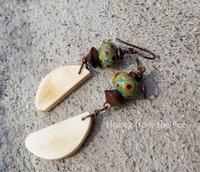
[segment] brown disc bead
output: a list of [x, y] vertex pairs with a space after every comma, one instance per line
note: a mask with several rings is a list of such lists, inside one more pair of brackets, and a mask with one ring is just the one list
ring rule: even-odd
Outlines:
[[123, 101], [122, 96], [117, 90], [105, 90], [106, 98], [106, 102], [110, 104], [112, 106], [120, 106], [121, 108], [122, 104], [122, 99]]
[[101, 64], [99, 60], [99, 57], [98, 52], [96, 48], [92, 47], [88, 55], [87, 56], [87, 61], [89, 61], [95, 69], [96, 68], [99, 66], [101, 66]]

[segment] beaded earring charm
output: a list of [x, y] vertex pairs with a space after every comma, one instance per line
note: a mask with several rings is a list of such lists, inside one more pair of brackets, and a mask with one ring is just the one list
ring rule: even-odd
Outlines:
[[139, 83], [141, 83], [142, 90], [144, 94], [144, 98], [146, 99], [146, 92], [144, 83], [143, 78], [143, 74], [146, 70], [146, 69], [143, 65], [139, 65], [139, 61], [140, 60], [136, 59], [138, 67], [136, 71], [132, 71], [128, 73], [124, 72], [120, 72], [115, 75], [113, 79], [113, 84], [115, 88], [124, 98], [129, 99], [133, 99], [136, 94], [137, 94], [138, 90]]
[[[124, 55], [127, 54], [136, 54], [143, 58], [151, 60], [155, 59], [156, 55], [152, 52], [148, 50], [131, 44], [123, 41], [117, 38], [117, 41], [132, 47], [133, 48], [128, 48], [124, 50], [120, 49], [122, 48], [117, 48], [117, 47], [114, 43], [110, 42], [105, 42], [100, 46], [99, 51], [96, 48], [92, 47], [88, 55], [82, 59], [82, 64], [79, 73], [80, 75], [83, 65], [86, 65], [86, 68], [88, 68], [88, 63], [90, 63], [94, 68], [102, 66], [107, 67], [112, 67], [116, 65], [119, 61], [120, 60], [122, 60]], [[144, 52], [150, 55], [151, 56], [147, 56], [140, 52], [140, 51]]]
[[[132, 47], [127, 49], [123, 50], [117, 47], [114, 43], [110, 42], [106, 42], [101, 45], [99, 51], [96, 50], [96, 48], [92, 47], [88, 55], [82, 59], [82, 66], [76, 65], [64, 66], [56, 69], [45, 76], [41, 82], [38, 89], [36, 96], [35, 104], [37, 109], [44, 112], [51, 110], [51, 109], [68, 95], [75, 89], [89, 78], [92, 74], [87, 70], [89, 62], [95, 68], [101, 65], [105, 67], [112, 67], [118, 63], [119, 59], [123, 58], [124, 54], [128, 53], [131, 54], [137, 54], [142, 57], [148, 59], [155, 59], [155, 54], [150, 51], [128, 43], [118, 39], [116, 40], [120, 42]], [[136, 91], [135, 90], [137, 86], [137, 82], [142, 78], [137, 74], [138, 79], [129, 79], [129, 76], [125, 74], [121, 74], [115, 78], [116, 88], [119, 89], [117, 85], [122, 86], [121, 93], [128, 98], [131, 98], [135, 93], [128, 93], [132, 90]], [[152, 56], [147, 56], [143, 55], [140, 51], [145, 52]], [[117, 80], [121, 75], [121, 80], [117, 81]], [[124, 84], [128, 84], [126, 90]], [[131, 86], [135, 86], [129, 89], [127, 89]], [[86, 64], [86, 68], [82, 67]]]
[[[106, 101], [101, 108], [96, 110], [92, 113], [86, 112], [70, 118], [66, 120], [50, 126], [42, 129], [31, 134], [26, 138], [25, 143], [27, 149], [35, 155], [42, 158], [51, 160], [67, 158], [71, 156], [79, 149], [86, 139], [90, 131], [92, 126], [93, 118], [98, 115], [102, 111], [106, 111], [110, 110], [113, 106], [121, 106], [123, 102], [123, 97], [128, 99], [132, 99], [137, 92], [141, 81], [143, 82], [143, 74], [145, 71], [145, 67], [140, 65], [139, 64], [138, 59], [137, 61], [138, 65], [137, 70], [128, 73], [122, 72], [115, 75], [113, 79], [113, 84], [116, 90], [105, 90]], [[143, 90], [145, 94], [144, 84], [142, 83]]]

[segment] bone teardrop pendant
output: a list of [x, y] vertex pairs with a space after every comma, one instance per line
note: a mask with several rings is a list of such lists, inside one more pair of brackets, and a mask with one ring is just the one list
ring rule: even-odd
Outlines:
[[33, 133], [26, 137], [25, 144], [28, 150], [37, 156], [46, 159], [52, 160], [66, 158], [72, 155], [79, 149], [86, 139], [91, 129], [92, 123], [92, 119], [93, 118], [89, 117], [83, 121], [81, 118], [85, 116], [89, 115], [89, 112], [86, 112], [68, 119], [50, 126], [42, 129]]
[[36, 96], [35, 104], [37, 109], [45, 112], [50, 110], [51, 109], [68, 95], [75, 89], [91, 76], [90, 72], [87, 69], [83, 68], [81, 74], [78, 74], [80, 67], [81, 66], [75, 65], [71, 65], [69, 66], [65, 66], [58, 68], [54, 70], [48, 74], [46, 76], [41, 82], [38, 89]]

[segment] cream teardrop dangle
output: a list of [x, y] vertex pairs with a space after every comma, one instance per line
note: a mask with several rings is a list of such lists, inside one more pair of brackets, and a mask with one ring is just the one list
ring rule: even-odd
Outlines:
[[25, 144], [28, 150], [35, 155], [42, 158], [52, 160], [61, 159], [66, 158], [72, 155], [79, 149], [86, 139], [91, 129], [92, 125], [92, 119], [93, 118], [89, 117], [83, 121], [82, 118], [89, 115], [89, 112], [86, 112], [68, 119], [50, 126], [42, 129], [33, 133], [26, 137]]
[[39, 86], [36, 96], [35, 104], [37, 109], [44, 112], [51, 110], [54, 106], [62, 100], [74, 90], [91, 76], [91, 74], [87, 69], [83, 68], [81, 74], [78, 74], [80, 67], [79, 65], [72, 65], [68, 66], [64, 66], [56, 69], [52, 71], [44, 77]]

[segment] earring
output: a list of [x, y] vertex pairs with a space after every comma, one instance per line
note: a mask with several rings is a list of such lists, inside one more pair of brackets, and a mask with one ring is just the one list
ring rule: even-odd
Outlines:
[[140, 82], [145, 96], [146, 98], [146, 93], [143, 80], [143, 74], [146, 69], [144, 66], [140, 65], [138, 59], [137, 61], [138, 66], [136, 70], [128, 73], [122, 72], [116, 74], [113, 79], [113, 84], [116, 90], [105, 90], [106, 101], [101, 108], [96, 110], [92, 113], [86, 112], [70, 118], [66, 120], [56, 124], [50, 126], [40, 130], [31, 134], [26, 138], [25, 143], [27, 149], [35, 155], [42, 158], [51, 160], [60, 159], [66, 158], [71, 156], [79, 149], [86, 139], [91, 129], [93, 120], [100, 112], [109, 110], [115, 106], [121, 106], [123, 102], [123, 97], [127, 99], [132, 99], [137, 93], [139, 86]]
[[[92, 74], [87, 70], [89, 62], [94, 68], [102, 66], [107, 67], [112, 67], [117, 64], [118, 60], [123, 59], [124, 54], [136, 54], [146, 59], [153, 59], [156, 57], [154, 53], [148, 50], [131, 44], [123, 41], [119, 39], [116, 40], [133, 48], [128, 48], [124, 50], [117, 47], [114, 43], [110, 42], [106, 42], [101, 45], [98, 52], [96, 48], [92, 47], [89, 53], [86, 57], [82, 58], [82, 66], [75, 65], [65, 66], [58, 68], [46, 75], [41, 82], [37, 91], [36, 96], [35, 104], [37, 109], [44, 112], [51, 110], [51, 109], [68, 95], [79, 86], [89, 78]], [[138, 69], [138, 73], [134, 74], [137, 79], [137, 81], [142, 80], [141, 70], [145, 69]], [[140, 52], [144, 52], [151, 56], [147, 56]], [[85, 64], [86, 68], [83, 68]]]

